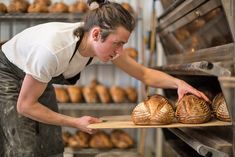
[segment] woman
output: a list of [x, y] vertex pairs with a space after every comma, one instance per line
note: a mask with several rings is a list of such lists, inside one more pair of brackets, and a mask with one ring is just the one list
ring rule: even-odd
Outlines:
[[126, 44], [135, 25], [135, 19], [119, 4], [102, 0], [89, 0], [88, 5], [95, 1], [100, 5], [86, 14], [83, 23], [55, 23], [57, 22], [43, 24], [29, 28], [18, 34], [2, 46], [2, 51], [0, 54], [0, 74], [1, 78], [0, 83], [0, 137], [2, 145], [0, 145], [0, 157], [41, 157], [62, 154], [63, 150], [63, 146], [61, 138], [61, 126], [73, 127], [92, 134], [94, 130], [88, 129], [87, 125], [100, 122], [100, 120], [94, 117], [86, 116], [78, 118], [66, 116], [58, 113], [58, 109], [55, 97], [54, 89], [51, 83], [60, 83], [65, 84], [69, 82], [74, 84], [79, 78], [80, 72], [87, 66], [94, 63], [98, 60], [105, 62], [111, 61], [118, 67], [137, 79], [142, 81], [149, 86], [161, 88], [177, 88], [179, 99], [185, 94], [189, 92], [208, 100], [206, 96], [183, 81], [170, 76], [162, 72], [150, 69], [142, 66], [128, 56], [123, 50], [123, 45]]

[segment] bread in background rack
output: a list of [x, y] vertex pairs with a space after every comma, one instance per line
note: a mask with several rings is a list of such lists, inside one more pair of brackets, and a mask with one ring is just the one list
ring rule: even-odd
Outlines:
[[141, 125], [161, 124], [169, 124], [173, 122], [174, 118], [174, 110], [171, 104], [168, 100], [168, 99], [163, 96], [157, 94], [150, 97], [143, 102], [139, 103], [134, 109], [131, 116], [132, 116], [132, 122], [133, 120], [134, 124]]
[[136, 59], [137, 59], [138, 55], [138, 51], [134, 48], [130, 47], [126, 48], [125, 47], [124, 52], [126, 52], [131, 58]]
[[103, 85], [100, 84], [96, 86], [96, 91], [98, 95], [101, 102], [104, 103], [110, 103], [111, 101], [111, 96], [110, 96], [108, 88]]
[[133, 103], [137, 102], [137, 97], [138, 97], [136, 89], [133, 87], [129, 87], [125, 88], [125, 90], [127, 97], [129, 101], [129, 102]]
[[176, 109], [175, 116], [178, 118], [179, 122], [184, 123], [195, 124], [204, 123], [210, 120], [211, 116], [211, 111], [209, 105], [205, 100], [194, 95], [190, 94], [191, 95], [185, 95], [176, 105]]
[[82, 96], [82, 87], [74, 86], [67, 86], [67, 89], [70, 100], [72, 103], [78, 103], [82, 102], [83, 97]]
[[128, 134], [124, 131], [120, 129], [116, 129], [112, 131], [110, 136], [111, 138], [111, 140], [115, 147], [124, 149], [127, 148], [132, 147], [134, 143], [133, 139], [131, 138], [129, 134]]
[[0, 2], [0, 13], [6, 13], [7, 12], [7, 8], [5, 4]]
[[69, 140], [72, 136], [69, 132], [63, 132], [62, 135], [63, 142], [65, 146], [68, 146]]
[[61, 103], [65, 103], [69, 102], [70, 99], [69, 98], [68, 92], [67, 92], [66, 88], [60, 87], [55, 87], [55, 91], [57, 102]]
[[87, 103], [97, 103], [98, 102], [98, 98], [95, 87], [91, 86], [85, 86], [85, 88], [84, 86], [82, 90], [83, 96], [84, 98]]
[[222, 121], [229, 121], [227, 122], [231, 121], [227, 107], [225, 99], [222, 93], [218, 93], [220, 94], [217, 94], [213, 100], [212, 105], [213, 113], [216, 117], [217, 118]]
[[36, 4], [40, 4], [46, 6], [50, 6], [51, 4], [51, 0], [34, 0], [35, 5]]
[[29, 6], [29, 2], [25, 0], [12, 0], [9, 5], [7, 9], [8, 12], [11, 13], [16, 13], [27, 12], [28, 6]]
[[67, 13], [68, 11], [68, 7], [65, 3], [61, 2], [57, 2], [53, 4], [49, 7], [49, 12], [54, 13]]
[[84, 13], [88, 11], [89, 9], [86, 3], [85, 3], [81, 1], [78, 1], [73, 4], [69, 6], [69, 12], [74, 13]]
[[33, 3], [32, 5], [31, 3], [27, 10], [29, 14], [30, 13], [47, 13], [48, 11], [48, 7], [46, 5], [39, 3]]
[[98, 132], [92, 135], [90, 142], [89, 141], [90, 147], [95, 148], [101, 149], [106, 148], [112, 148], [113, 146], [113, 145], [110, 139], [110, 136], [106, 133], [102, 131]]
[[124, 2], [120, 4], [122, 5], [122, 7], [126, 9], [133, 17], [136, 17], [137, 16], [136, 13], [132, 7], [129, 3]]
[[121, 103], [125, 102], [126, 96], [125, 90], [121, 87], [117, 86], [112, 86], [110, 89], [110, 93], [113, 101], [116, 103]]

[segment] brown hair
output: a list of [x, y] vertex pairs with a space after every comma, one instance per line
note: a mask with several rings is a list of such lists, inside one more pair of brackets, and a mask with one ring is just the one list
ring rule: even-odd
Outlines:
[[86, 32], [90, 31], [94, 26], [99, 26], [102, 30], [101, 36], [103, 40], [105, 40], [107, 36], [119, 26], [123, 27], [130, 32], [132, 32], [135, 26], [135, 18], [125, 9], [119, 4], [114, 2], [110, 2], [107, 0], [89, 0], [87, 1], [88, 5], [91, 5], [91, 3], [95, 2], [100, 6], [95, 9], [91, 10], [85, 15], [84, 20], [84, 25], [83, 30]]

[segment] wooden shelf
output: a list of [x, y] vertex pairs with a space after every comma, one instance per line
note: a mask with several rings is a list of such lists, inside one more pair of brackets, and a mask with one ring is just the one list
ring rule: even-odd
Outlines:
[[98, 123], [92, 124], [89, 125], [88, 128], [97, 129], [106, 129], [127, 128], [173, 128], [190, 127], [200, 127], [217, 126], [225, 126], [232, 125], [232, 123], [230, 122], [225, 122], [213, 119], [209, 122], [200, 124], [189, 124], [175, 123], [164, 125], [158, 124], [160, 125], [136, 125], [131, 121], [110, 121]]
[[134, 108], [137, 104], [135, 103], [111, 103], [107, 104], [99, 103], [59, 103], [59, 110], [133, 110]]

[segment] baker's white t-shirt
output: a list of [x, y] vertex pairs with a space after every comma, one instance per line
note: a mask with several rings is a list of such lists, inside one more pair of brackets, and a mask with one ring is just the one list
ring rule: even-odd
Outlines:
[[[6, 56], [9, 60], [11, 62], [26, 73], [32, 75], [36, 79], [42, 82], [47, 83], [54, 77], [58, 76], [61, 74], [63, 74], [65, 78], [70, 78], [82, 71], [88, 61], [90, 57], [84, 57], [77, 51], [74, 56], [70, 63], [69, 62], [72, 56], [75, 49], [76, 44], [80, 38], [74, 35], [74, 30], [79, 27], [83, 26], [83, 22], [74, 23], [50, 22], [32, 27], [25, 30], [15, 36], [10, 40], [2, 46], [2, 50]], [[99, 60], [95, 57], [92, 61], [91, 65], [95, 63]]]

